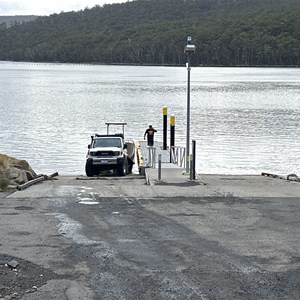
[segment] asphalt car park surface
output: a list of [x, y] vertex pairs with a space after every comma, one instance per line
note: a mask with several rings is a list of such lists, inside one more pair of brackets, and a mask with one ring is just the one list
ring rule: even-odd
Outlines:
[[[1, 193], [0, 202], [1, 247], [0, 256], [0, 298], [13, 299], [152, 299], [300, 299], [299, 211], [300, 198], [296, 196], [300, 183], [285, 183], [270, 179], [263, 183], [257, 178], [223, 179], [216, 185], [214, 179], [207, 178], [205, 185], [186, 186], [180, 187], [173, 185], [146, 186], [141, 178], [136, 176], [124, 178], [104, 178], [89, 181], [84, 178], [61, 177], [56, 180], [40, 183], [24, 191], [11, 194]], [[269, 193], [267, 183], [272, 187], [282, 184], [281, 193]], [[19, 264], [14, 268], [8, 266], [13, 259]], [[263, 198], [263, 185], [266, 195], [273, 195]], [[262, 189], [251, 190], [254, 185]], [[239, 193], [236, 185], [243, 187]]]

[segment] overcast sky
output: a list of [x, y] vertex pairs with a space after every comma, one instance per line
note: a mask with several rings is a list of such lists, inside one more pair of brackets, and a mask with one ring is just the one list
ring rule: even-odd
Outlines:
[[4, 16], [5, 15], [49, 15], [53, 13], [67, 12], [72, 10], [77, 11], [83, 9], [87, 7], [90, 8], [96, 5], [101, 5], [106, 4], [126, 2], [128, 0], [0, 0], [0, 15]]

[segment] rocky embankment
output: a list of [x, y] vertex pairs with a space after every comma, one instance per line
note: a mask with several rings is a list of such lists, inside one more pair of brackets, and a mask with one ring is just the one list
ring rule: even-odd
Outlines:
[[38, 176], [30, 166], [26, 160], [19, 160], [15, 158], [2, 154], [0, 154], [0, 190], [14, 189], [18, 187], [18, 186], [38, 177]]

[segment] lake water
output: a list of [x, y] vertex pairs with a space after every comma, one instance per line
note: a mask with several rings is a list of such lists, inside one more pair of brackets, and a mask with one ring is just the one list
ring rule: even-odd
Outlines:
[[[176, 145], [185, 146], [186, 125], [187, 71], [185, 67], [114, 66], [0, 62], [0, 102], [1, 110], [0, 153], [27, 160], [36, 172], [49, 174], [57, 171], [61, 174], [84, 174], [85, 157], [91, 134], [106, 132], [105, 122], [114, 121], [124, 121], [128, 123], [125, 133], [127, 139], [142, 140], [145, 129], [151, 124], [158, 130], [156, 140], [162, 140], [162, 107], [167, 105], [169, 117], [173, 113], [176, 118]], [[280, 174], [300, 173], [300, 69], [294, 68], [191, 68], [191, 129], [190, 138], [197, 141], [197, 172], [209, 174], [258, 174], [265, 172]]]

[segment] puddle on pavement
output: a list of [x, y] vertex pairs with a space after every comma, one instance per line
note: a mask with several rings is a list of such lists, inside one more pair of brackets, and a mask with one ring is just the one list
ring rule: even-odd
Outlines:
[[[90, 205], [96, 205], [100, 203], [96, 200], [95, 195], [99, 194], [94, 192], [90, 192], [87, 194], [89, 195], [84, 197], [82, 193], [83, 193], [87, 192], [85, 190], [81, 190], [79, 194], [77, 194], [77, 199], [79, 204]], [[91, 188], [86, 188], [89, 189], [93, 189]], [[86, 187], [82, 187], [80, 188], [84, 188]]]
[[58, 231], [59, 233], [67, 238], [71, 239], [76, 243], [82, 245], [96, 245], [101, 243], [102, 242], [92, 240], [81, 234], [80, 233], [81, 228], [82, 229], [83, 225], [80, 223], [70, 218], [65, 214], [61, 213], [53, 213], [48, 215], [52, 215], [61, 222], [57, 225]]
[[84, 200], [79, 201], [81, 202], [77, 202], [80, 204], [91, 205], [95, 205], [99, 204], [99, 202]]
[[80, 204], [91, 205], [96, 205], [100, 203], [95, 199], [95, 198], [92, 193], [89, 194], [93, 197], [83, 197], [77, 196], [78, 203]]
[[85, 192], [85, 190], [91, 190], [94, 188], [82, 186], [80, 188], [82, 189], [81, 192]]

